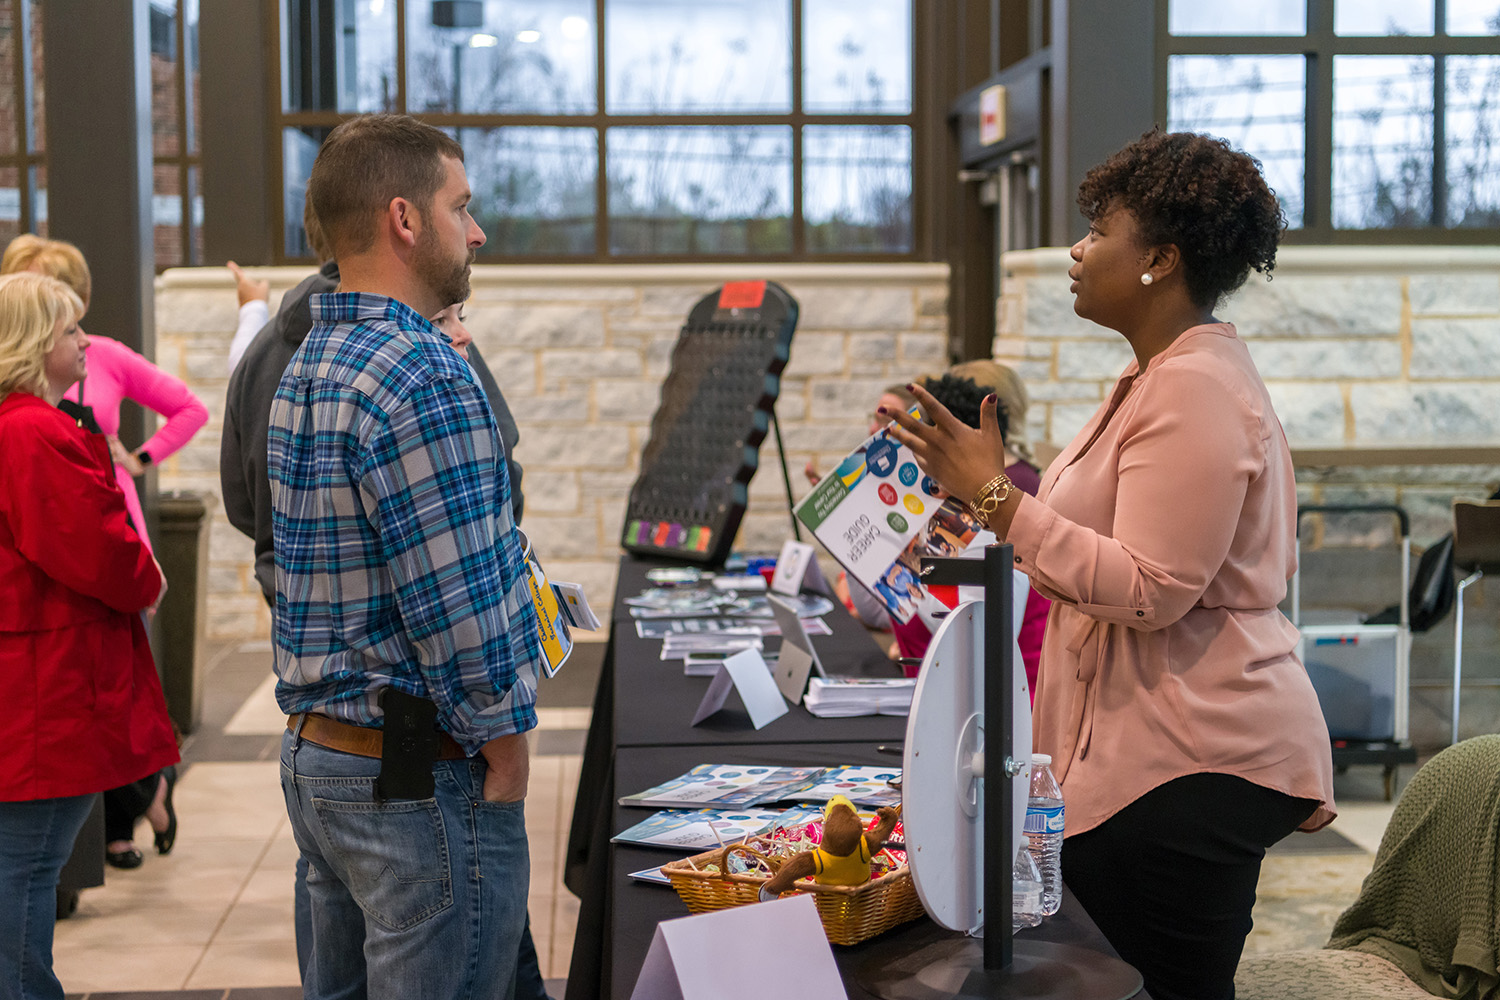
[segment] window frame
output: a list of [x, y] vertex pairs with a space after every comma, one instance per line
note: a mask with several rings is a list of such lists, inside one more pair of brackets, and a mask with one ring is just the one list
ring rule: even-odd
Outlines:
[[[911, 101], [906, 114], [808, 114], [802, 109], [803, 0], [788, 0], [791, 20], [791, 111], [784, 113], [611, 114], [606, 112], [607, 46], [604, 36], [606, 0], [593, 0], [595, 37], [595, 111], [580, 114], [422, 113], [415, 116], [436, 127], [467, 128], [538, 126], [593, 129], [596, 136], [595, 227], [593, 252], [573, 254], [520, 254], [490, 258], [530, 264], [674, 264], [703, 262], [703, 254], [681, 253], [642, 254], [610, 252], [607, 160], [609, 127], [770, 125], [791, 128], [791, 249], [785, 253], [718, 254], [712, 259], [739, 262], [891, 263], [936, 260], [930, 213], [934, 201], [927, 146], [944, 138], [943, 121], [933, 119], [918, 92], [918, 81], [927, 79], [934, 4], [911, 0]], [[873, 125], [906, 126], [911, 134], [911, 249], [905, 252], [809, 252], [803, 208], [803, 128], [808, 125]], [[330, 128], [357, 115], [352, 113], [284, 110], [282, 45], [267, 46], [268, 156], [273, 261], [279, 264], [315, 264], [311, 257], [293, 257], [286, 253], [286, 221], [283, 210], [285, 173], [283, 138], [285, 128]], [[396, 112], [407, 111], [406, 29], [408, 0], [387, 0], [395, 5]], [[273, 38], [288, 39], [283, 0], [264, 0]]]
[[[1306, 104], [1304, 126], [1304, 225], [1286, 232], [1286, 244], [1383, 244], [1490, 245], [1500, 236], [1500, 227], [1449, 227], [1442, 221], [1446, 216], [1446, 57], [1500, 55], [1500, 36], [1448, 36], [1445, 32], [1447, 0], [1434, 0], [1434, 30], [1432, 35], [1342, 36], [1334, 33], [1334, 0], [1306, 0], [1306, 33], [1302, 35], [1172, 35], [1169, 30], [1169, 0], [1155, 0], [1158, 53], [1154, 72], [1156, 120], [1169, 121], [1169, 66], [1171, 57], [1182, 55], [1300, 55], [1306, 59]], [[1360, 229], [1336, 228], [1332, 223], [1334, 58], [1346, 55], [1426, 56], [1434, 59], [1432, 197], [1431, 226]]]
[[17, 233], [38, 233], [36, 214], [37, 169], [46, 169], [47, 159], [44, 141], [38, 141], [34, 111], [35, 105], [32, 0], [0, 0], [8, 5], [12, 14], [11, 57], [13, 74], [15, 149], [12, 153], [0, 154], [0, 169], [14, 169], [17, 173], [18, 210]]
[[[173, 64], [176, 92], [172, 109], [178, 141], [177, 152], [173, 154], [157, 154], [152, 134], [152, 201], [156, 199], [155, 176], [158, 168], [173, 168], [177, 176], [181, 234], [182, 260], [165, 265], [153, 255], [155, 272], [159, 274], [170, 267], [188, 267], [203, 266], [203, 225], [194, 225], [193, 211], [195, 189], [201, 198], [202, 178], [201, 128], [198, 107], [192, 100], [191, 80], [188, 74], [186, 11], [187, 0], [171, 0], [174, 4], [173, 26], [176, 55]], [[165, 227], [152, 219], [153, 247], [155, 229]], [[201, 54], [200, 45], [195, 38], [193, 49]], [[199, 76], [203, 72], [200, 57]], [[191, 183], [196, 175], [197, 185]], [[199, 20], [202, 14], [200, 1]]]

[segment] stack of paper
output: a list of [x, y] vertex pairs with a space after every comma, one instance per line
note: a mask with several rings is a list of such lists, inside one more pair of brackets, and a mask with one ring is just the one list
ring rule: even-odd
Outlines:
[[[684, 664], [684, 675], [690, 677], [716, 677], [721, 666], [728, 658], [743, 650], [737, 650], [721, 652], [691, 650], [684, 656], [680, 657]], [[767, 654], [762, 652], [763, 661], [771, 672], [774, 672], [779, 659], [778, 654]], [[679, 657], [664, 654], [663, 659], [671, 659]], [[753, 645], [746, 649], [756, 649]]]
[[710, 633], [678, 633], [665, 636], [661, 656], [662, 660], [683, 659], [694, 653], [732, 655], [747, 649], [759, 650], [763, 648], [762, 638], [757, 633], [727, 630]]
[[903, 716], [908, 714], [916, 682], [914, 678], [867, 678], [845, 677], [823, 678], [813, 677], [803, 702], [810, 713], [822, 717], [846, 717], [878, 714]]

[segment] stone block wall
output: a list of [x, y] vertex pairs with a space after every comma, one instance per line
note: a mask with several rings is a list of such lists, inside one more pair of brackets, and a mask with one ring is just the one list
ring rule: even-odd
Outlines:
[[[1267, 384], [1282, 423], [1292, 444], [1500, 443], [1500, 250], [1489, 247], [1292, 247], [1282, 248], [1272, 282], [1254, 274], [1216, 313], [1236, 325]], [[1066, 272], [1071, 263], [1066, 248], [1045, 248], [1006, 255], [994, 356], [1020, 371], [1033, 398], [1027, 420], [1030, 439], [1064, 446], [1096, 410], [1132, 354], [1121, 336], [1075, 316]], [[1299, 498], [1305, 503], [1397, 503], [1408, 509], [1416, 551], [1450, 530], [1450, 502], [1457, 496], [1485, 498], [1500, 482], [1500, 465], [1412, 465], [1396, 467], [1298, 468]], [[1500, 618], [1493, 595], [1486, 602], [1481, 586], [1470, 591], [1470, 614], [1466, 621], [1464, 735], [1500, 730]], [[1453, 638], [1451, 618], [1413, 640], [1412, 736], [1423, 746], [1446, 744], [1450, 713]]]
[[[525, 468], [526, 511], [523, 524], [553, 577], [580, 582], [601, 612], [611, 605], [625, 505], [680, 327], [694, 302], [726, 281], [764, 278], [781, 282], [800, 303], [800, 319], [777, 408], [797, 498], [809, 488], [800, 471], [809, 460], [825, 470], [861, 440], [871, 408], [885, 385], [942, 369], [947, 364], [947, 265], [732, 265], [476, 266], [467, 323], [516, 416], [522, 437], [516, 453]], [[201, 492], [212, 512], [207, 632], [214, 639], [268, 636], [270, 619], [252, 575], [252, 545], [228, 523], [219, 500], [218, 459], [227, 379], [227, 351], [237, 318], [233, 283], [223, 268], [167, 270], [157, 281], [157, 364], [187, 381], [210, 410], [210, 422], [189, 445], [160, 466], [158, 488]], [[775, 551], [791, 531], [773, 437], [763, 445], [738, 548]], [[257, 269], [272, 282], [272, 310], [283, 293], [306, 275], [305, 268]]]
[[[1216, 312], [1219, 317], [1236, 325], [1263, 375], [1288, 436], [1294, 444], [1500, 442], [1500, 252], [1493, 248], [1399, 247], [1285, 247], [1279, 255], [1274, 281], [1255, 275]], [[1093, 413], [1132, 354], [1121, 336], [1075, 316], [1066, 272], [1071, 262], [1065, 249], [1051, 248], [1007, 254], [994, 355], [1019, 369], [1034, 399], [1027, 420], [1031, 439], [1065, 444]], [[1447, 530], [1451, 497], [1487, 493], [1500, 478], [1500, 467], [1415, 467], [1298, 471], [1306, 500], [1343, 503], [1365, 498], [1403, 503], [1414, 517], [1414, 538], [1428, 541]]]

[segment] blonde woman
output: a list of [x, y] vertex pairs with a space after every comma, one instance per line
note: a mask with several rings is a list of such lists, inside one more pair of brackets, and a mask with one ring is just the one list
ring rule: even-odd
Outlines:
[[40, 274], [0, 277], [0, 456], [0, 641], [0, 686], [6, 693], [4, 736], [0, 741], [0, 899], [0, 995], [30, 999], [63, 996], [52, 970], [51, 948], [58, 876], [97, 793], [142, 778], [177, 762], [178, 756], [140, 613], [158, 602], [165, 588], [160, 569], [129, 522], [104, 437], [84, 431], [57, 406], [65, 391], [87, 373], [88, 336], [77, 326], [83, 303], [65, 284]]
[[[184, 446], [207, 421], [207, 409], [181, 379], [167, 373], [124, 344], [104, 336], [91, 337], [90, 369], [64, 396], [73, 413], [87, 408], [106, 438], [115, 466], [115, 479], [122, 493], [131, 523], [148, 549], [151, 545], [134, 479]], [[145, 814], [151, 824], [157, 853], [166, 855], [175, 845], [177, 824], [172, 795], [176, 779], [175, 768], [108, 792], [105, 797], [106, 862], [117, 869], [139, 868], [145, 858], [132, 842], [137, 821]], [[90, 305], [91, 275], [83, 254], [72, 243], [24, 234], [11, 241], [0, 260], [0, 275], [22, 272], [38, 273], [61, 280], [76, 294], [85, 313]], [[127, 398], [167, 418], [157, 432], [132, 452], [119, 441], [120, 405]]]
[[[107, 436], [116, 466], [117, 479], [135, 527], [149, 547], [143, 514], [133, 478], [142, 475], [148, 465], [161, 462], [185, 445], [209, 420], [206, 407], [181, 379], [167, 373], [124, 344], [104, 336], [92, 336], [93, 349], [89, 374], [68, 391], [65, 398], [92, 410], [101, 430]], [[86, 313], [90, 305], [91, 275], [83, 254], [71, 243], [24, 234], [11, 241], [0, 260], [0, 275], [30, 271], [62, 280], [77, 294]], [[150, 438], [132, 451], [119, 442], [120, 403], [128, 398], [166, 418]]]

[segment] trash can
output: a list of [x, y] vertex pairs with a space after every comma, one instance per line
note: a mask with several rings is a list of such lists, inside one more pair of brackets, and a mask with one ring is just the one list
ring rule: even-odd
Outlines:
[[205, 630], [209, 536], [206, 505], [200, 495], [189, 492], [166, 492], [158, 495], [158, 535], [154, 552], [168, 581], [168, 589], [158, 613], [158, 667], [170, 716], [182, 734], [192, 733], [200, 723], [203, 696], [201, 647]]

